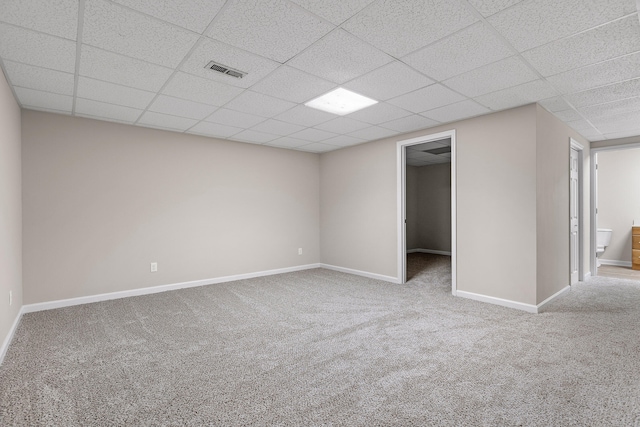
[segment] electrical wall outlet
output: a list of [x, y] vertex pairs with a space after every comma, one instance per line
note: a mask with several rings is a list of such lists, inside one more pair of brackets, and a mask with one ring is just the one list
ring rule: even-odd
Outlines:
[[12, 292], [10, 289], [9, 294], [9, 304], [11, 307], [12, 303]]
[[302, 248], [299, 248], [298, 251], [298, 255], [302, 255]]
[[158, 270], [158, 263], [156, 262], [152, 262], [151, 264], [150, 271], [153, 272], [157, 272]]

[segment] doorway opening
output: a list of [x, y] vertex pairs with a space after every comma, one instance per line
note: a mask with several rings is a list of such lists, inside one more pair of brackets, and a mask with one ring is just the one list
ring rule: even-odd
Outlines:
[[[451, 130], [397, 142], [398, 202], [398, 281], [404, 284], [408, 281], [407, 257], [411, 256], [416, 264], [410, 274], [415, 274], [415, 268], [419, 269], [442, 265], [442, 256], [451, 257], [451, 293], [456, 296], [456, 139], [455, 130]], [[418, 191], [420, 182], [427, 182], [431, 180], [440, 180], [439, 188], [420, 197], [415, 197], [411, 192]], [[430, 221], [424, 221], [425, 216], [419, 214], [421, 208], [430, 210]], [[443, 194], [443, 182], [451, 183], [448, 187], [449, 194]], [[439, 205], [435, 213], [429, 202]], [[443, 180], [443, 173], [448, 174], [447, 180]], [[449, 215], [443, 219], [443, 212]], [[443, 207], [443, 202], [449, 205]]]
[[630, 183], [638, 182], [640, 175], [637, 165], [640, 160], [640, 143], [593, 148], [591, 152], [591, 218], [591, 271], [594, 276], [640, 281], [640, 195], [636, 192], [627, 190]]

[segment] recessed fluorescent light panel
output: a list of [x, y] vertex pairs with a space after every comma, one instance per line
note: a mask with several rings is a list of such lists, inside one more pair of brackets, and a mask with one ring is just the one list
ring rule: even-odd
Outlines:
[[378, 103], [378, 101], [372, 99], [342, 88], [338, 88], [326, 94], [305, 103], [306, 106], [314, 108], [342, 116], [362, 109]]

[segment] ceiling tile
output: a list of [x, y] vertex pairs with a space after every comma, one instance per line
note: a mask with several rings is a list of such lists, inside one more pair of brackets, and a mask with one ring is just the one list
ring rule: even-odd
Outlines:
[[328, 92], [337, 86], [336, 84], [288, 66], [282, 66], [271, 74], [256, 84], [252, 86], [251, 90], [268, 95], [298, 103], [302, 103]]
[[338, 149], [338, 147], [322, 143], [314, 143], [310, 144], [295, 148], [298, 150], [310, 152], [315, 153], [321, 153], [331, 151]]
[[304, 129], [305, 127], [273, 119], [269, 119], [253, 127], [252, 126], [252, 130], [276, 135], [283, 136], [289, 135]]
[[136, 124], [158, 128], [171, 130], [184, 131], [195, 125], [198, 121], [196, 120], [154, 112], [146, 111]]
[[410, 156], [419, 158], [426, 157], [430, 157], [434, 155], [423, 151], [439, 148], [447, 147], [448, 145], [437, 142], [428, 142], [424, 143], [407, 147], [407, 156], [412, 155]]
[[[182, 71], [208, 79], [213, 80], [233, 86], [248, 88], [275, 70], [280, 64], [276, 62], [218, 41], [207, 38], [203, 38], [184, 63], [181, 68]], [[213, 71], [205, 67], [211, 60], [221, 64], [241, 71], [247, 73], [243, 78], [237, 78], [224, 74]]]
[[363, 143], [367, 141], [347, 135], [338, 135], [338, 136], [325, 140], [322, 142], [331, 145], [343, 147], [355, 145]]
[[404, 64], [398, 61], [394, 61], [363, 76], [355, 79], [344, 85], [346, 88], [377, 100], [385, 100], [419, 89], [435, 82]]
[[16, 87], [14, 90], [22, 107], [28, 108], [31, 107], [61, 111], [72, 112], [73, 97], [69, 96], [40, 91], [24, 88]]
[[169, 82], [163, 91], [164, 94], [180, 98], [216, 106], [221, 106], [227, 103], [243, 92], [243, 89], [231, 86], [225, 84], [180, 72], [178, 72]]
[[594, 130], [594, 131], [583, 132], [579, 132], [580, 134], [581, 135], [589, 141], [595, 141], [605, 139], [602, 133], [599, 132]]
[[336, 25], [339, 25], [352, 16], [374, 1], [375, 0], [291, 0], [292, 2], [297, 4]]
[[278, 135], [275, 135], [262, 132], [258, 132], [253, 130], [245, 130], [241, 132], [234, 135], [232, 139], [247, 142], [261, 144], [272, 141], [278, 138]]
[[160, 95], [147, 109], [151, 111], [168, 114], [175, 116], [184, 117], [199, 120], [201, 120], [213, 113], [218, 107], [162, 95]]
[[524, 62], [517, 57], [510, 57], [465, 73], [444, 81], [443, 83], [455, 90], [470, 97], [476, 97], [485, 94], [521, 84], [537, 79], [538, 77]]
[[311, 142], [317, 142], [325, 140], [336, 136], [337, 134], [313, 128], [308, 128], [289, 136], [295, 139], [299, 139]]
[[199, 33], [203, 32], [225, 3], [226, 0], [177, 0], [168, 1], [146, 0], [112, 0], [116, 2], [141, 12]]
[[311, 127], [330, 120], [336, 117], [336, 115], [318, 110], [304, 105], [299, 105], [275, 117], [276, 119], [304, 126]]
[[443, 80], [508, 57], [513, 54], [510, 48], [506, 45], [483, 23], [479, 22], [429, 46], [402, 58], [405, 62], [417, 69], [438, 80]]
[[231, 126], [227, 126], [222, 124], [207, 122], [204, 121], [197, 124], [188, 130], [188, 133], [221, 138], [228, 138], [242, 131], [243, 129]]
[[533, 49], [523, 53], [523, 57], [528, 61], [545, 77], [635, 52], [640, 51], [640, 24], [637, 14], [567, 38], [561, 39]]
[[435, 109], [422, 113], [423, 116], [443, 123], [456, 121], [475, 116], [488, 113], [491, 111], [476, 102], [471, 100], [466, 100], [453, 104]]
[[583, 119], [579, 120], [565, 123], [575, 130], [579, 132], [584, 131], [589, 131], [591, 132], [595, 130], [592, 124], [591, 124], [587, 121]]
[[626, 80], [640, 77], [640, 52], [629, 55], [573, 70], [563, 73], [548, 77], [547, 80], [559, 88], [560, 91], [565, 94], [582, 91]]
[[82, 41], [87, 44], [132, 57], [142, 59], [157, 64], [169, 67], [176, 67], [198, 39], [198, 36], [190, 32], [103, 0], [86, 0]]
[[379, 0], [347, 22], [343, 26], [346, 30], [382, 50], [396, 57], [401, 57], [448, 35], [477, 21], [476, 17], [459, 2], [453, 2], [446, 0], [409, 0], [400, 2], [396, 0]]
[[238, 96], [226, 105], [225, 108], [265, 117], [273, 117], [295, 106], [295, 104], [287, 101], [282, 100], [266, 95], [250, 91], [246, 91]]
[[357, 131], [353, 132], [349, 135], [351, 136], [369, 141], [383, 138], [398, 134], [398, 132], [385, 128], [377, 126], [373, 126]]
[[294, 148], [309, 144], [309, 142], [304, 140], [297, 139], [289, 137], [283, 137], [269, 142], [267, 145], [272, 146], [284, 148]]
[[80, 76], [78, 80], [77, 97], [88, 99], [144, 110], [154, 98], [156, 94], [153, 92], [148, 92], [111, 83]]
[[582, 107], [630, 98], [640, 96], [640, 78], [639, 78], [594, 89], [565, 96], [564, 98], [576, 107]]
[[570, 110], [561, 111], [553, 113], [557, 118], [565, 122], [575, 121], [583, 119], [583, 117], [576, 111], [572, 109], [568, 109]]
[[412, 114], [411, 112], [405, 110], [390, 104], [384, 102], [380, 102], [372, 106], [356, 112], [349, 114], [348, 117], [364, 122], [372, 124], [378, 124], [399, 118], [408, 116]]
[[75, 111], [77, 115], [89, 116], [94, 118], [103, 119], [111, 119], [119, 122], [134, 123], [144, 111], [142, 110], [119, 105], [116, 105], [80, 98], [76, 100], [76, 106]]
[[422, 162], [433, 162], [437, 161], [439, 156], [434, 154], [422, 152], [415, 152], [412, 156], [413, 159], [418, 160]]
[[498, 12], [514, 5], [522, 1], [523, 0], [468, 0], [469, 3], [485, 17], [490, 16]]
[[339, 117], [324, 123], [315, 126], [315, 128], [322, 130], [339, 134], [343, 134], [353, 132], [364, 128], [370, 125], [347, 117]]
[[332, 30], [334, 26], [298, 7], [293, 6], [285, 0], [265, 0], [261, 1], [241, 1], [233, 2], [217, 16], [216, 24], [209, 33], [210, 37], [283, 63], [291, 58]]
[[31, 31], [1, 23], [0, 24], [0, 57], [22, 63], [73, 73], [75, 72], [76, 43], [72, 41]]
[[427, 128], [439, 124], [439, 122], [419, 115], [414, 115], [405, 117], [384, 123], [380, 126], [387, 128], [400, 132], [407, 132]]
[[495, 28], [521, 52], [570, 35], [577, 33], [608, 22], [637, 11], [632, 1], [626, 0], [533, 0], [524, 1], [488, 18], [488, 22]]
[[85, 45], [83, 45], [81, 51], [81, 57], [79, 74], [85, 76], [122, 85], [149, 91], [156, 91], [160, 90], [172, 73], [171, 69], [152, 64], [147, 62], [127, 57]]
[[77, 33], [78, 11], [78, 0], [57, 0], [53, 1], [29, 0], [2, 0], [2, 11], [0, 15], [0, 20], [12, 24], [45, 33], [69, 39], [76, 40]]
[[549, 84], [545, 81], [541, 80], [535, 80], [530, 82], [484, 95], [475, 98], [476, 101], [494, 110], [501, 110], [531, 103], [557, 95], [557, 91]]
[[554, 97], [539, 101], [538, 103], [547, 110], [551, 112], [555, 112], [567, 110], [571, 108], [567, 102], [563, 98], [559, 97]]
[[265, 121], [265, 118], [232, 110], [221, 108], [216, 111], [205, 120], [207, 121], [240, 128], [249, 128], [261, 122]]
[[439, 84], [436, 84], [401, 96], [388, 101], [388, 102], [406, 110], [419, 113], [446, 105], [461, 101], [465, 99], [465, 97]]
[[[585, 107], [577, 109], [590, 120], [597, 120], [612, 116], [616, 116], [621, 114], [630, 113], [636, 111], [640, 111], [640, 96], [631, 98]], [[640, 122], [637, 126], [640, 127]]]
[[288, 62], [288, 65], [337, 83], [341, 84], [357, 77], [392, 61], [391, 57], [359, 40], [345, 31], [340, 29], [333, 32], [316, 43], [299, 55]]
[[11, 84], [18, 87], [22, 87], [66, 95], [73, 95], [74, 87], [74, 75], [72, 74], [28, 65], [6, 60], [4, 62], [4, 69]]

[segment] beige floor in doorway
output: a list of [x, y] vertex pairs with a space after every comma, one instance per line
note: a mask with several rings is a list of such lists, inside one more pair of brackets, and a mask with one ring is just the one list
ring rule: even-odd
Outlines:
[[634, 270], [630, 267], [607, 265], [602, 264], [597, 270], [597, 276], [604, 277], [620, 279], [635, 280], [640, 281], [640, 270]]

